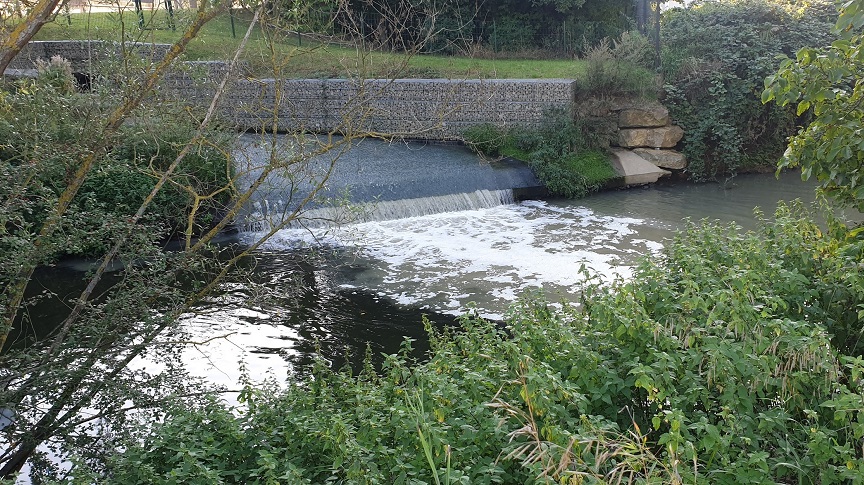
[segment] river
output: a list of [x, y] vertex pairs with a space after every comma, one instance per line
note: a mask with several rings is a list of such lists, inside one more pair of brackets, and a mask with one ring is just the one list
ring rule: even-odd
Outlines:
[[[227, 336], [186, 352], [193, 372], [230, 387], [237, 380], [239, 359], [254, 379], [270, 375], [280, 379], [303, 369], [317, 349], [335, 368], [347, 362], [356, 363], [368, 344], [375, 356], [396, 351], [405, 337], [413, 338], [420, 352], [425, 348], [422, 315], [426, 315], [438, 325], [453, 324], [457, 316], [472, 308], [487, 319], [504, 319], [509, 305], [527, 291], [540, 291], [552, 302], [576, 300], [582, 267], [604, 278], [628, 277], [637, 258], [656, 254], [685, 218], [707, 218], [740, 225], [744, 230], [756, 227], [755, 207], [771, 215], [780, 200], [814, 200], [813, 184], [802, 183], [796, 174], [738, 176], [724, 188], [717, 184], [662, 183], [649, 187], [606, 192], [581, 200], [529, 200], [511, 204], [391, 220], [360, 223], [313, 235], [306, 230], [288, 229], [277, 233], [255, 257], [255, 278], [261, 287], [228, 284], [224, 293], [204, 304], [201, 314], [187, 317], [185, 323], [202, 340], [222, 335]], [[249, 232], [241, 236], [250, 241], [257, 233]]]

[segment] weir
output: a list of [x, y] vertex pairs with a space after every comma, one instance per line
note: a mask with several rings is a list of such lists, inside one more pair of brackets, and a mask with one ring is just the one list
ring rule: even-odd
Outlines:
[[[297, 163], [282, 174], [272, 174], [262, 188], [256, 191], [241, 218], [241, 226], [249, 230], [261, 230], [280, 224], [310, 192], [332, 162], [333, 170], [320, 196], [310, 203], [299, 222], [305, 226], [341, 222], [387, 220], [498, 206], [529, 198], [538, 198], [546, 195], [545, 189], [527, 165], [517, 160], [507, 159], [492, 161], [483, 160], [462, 145], [404, 141], [389, 142], [373, 139], [353, 140], [346, 149], [337, 148], [306, 163]], [[284, 157], [288, 157], [296, 145], [294, 137], [278, 135], [243, 135], [236, 156], [243, 189], [261, 172], [256, 167], [265, 164], [274, 142]]]

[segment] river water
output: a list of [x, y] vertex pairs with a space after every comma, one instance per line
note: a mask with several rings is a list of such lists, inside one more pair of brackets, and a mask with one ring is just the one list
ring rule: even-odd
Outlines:
[[[255, 256], [255, 279], [261, 286], [227, 285], [226, 292], [204, 305], [202, 314], [187, 317], [185, 324], [202, 339], [227, 335], [186, 353], [192, 372], [230, 386], [236, 382], [239, 360], [254, 379], [270, 375], [279, 379], [303, 369], [317, 349], [334, 366], [357, 362], [368, 344], [375, 356], [396, 351], [405, 337], [412, 338], [421, 352], [424, 348], [423, 314], [439, 325], [453, 324], [456, 317], [471, 308], [489, 319], [502, 319], [513, 302], [527, 291], [541, 291], [551, 302], [576, 300], [582, 267], [605, 278], [628, 277], [637, 258], [656, 254], [685, 218], [707, 218], [740, 225], [744, 230], [756, 227], [755, 207], [771, 215], [780, 200], [813, 200], [813, 184], [802, 183], [796, 174], [739, 176], [726, 186], [716, 184], [662, 183], [650, 187], [606, 192], [581, 200], [528, 200], [517, 203], [383, 221], [363, 222], [315, 234], [299, 229], [282, 230]], [[258, 233], [247, 232], [241, 238], [251, 241]]]

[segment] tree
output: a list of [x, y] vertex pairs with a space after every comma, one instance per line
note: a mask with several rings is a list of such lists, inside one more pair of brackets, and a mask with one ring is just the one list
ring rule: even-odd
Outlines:
[[779, 164], [779, 169], [801, 166], [804, 181], [815, 176], [822, 191], [839, 202], [864, 212], [864, 31], [864, 0], [846, 0], [840, 3], [840, 14], [834, 29], [839, 38], [826, 48], [804, 48], [798, 51], [794, 59], [785, 59], [777, 72], [766, 79], [762, 100], [765, 104], [774, 100], [779, 106], [796, 105], [798, 117], [807, 114], [812, 116], [810, 123], [789, 139], [788, 148]]
[[[212, 128], [218, 105], [246, 43], [259, 18], [269, 44], [271, 67], [278, 79], [290, 66], [291, 55], [302, 55], [302, 48], [281, 56], [275, 46], [288, 32], [280, 28], [281, 11], [268, 4], [250, 4], [255, 15], [226, 75], [217, 79], [212, 100], [203, 107], [189, 106], [159, 97], [157, 87], [166, 75], [176, 75], [177, 62], [203, 26], [231, 6], [231, 1], [201, 2], [187, 29], [154, 65], [131, 54], [100, 76], [103, 80], [88, 97], [61, 89], [62, 66], [48, 66], [38, 80], [3, 85], [0, 91], [1, 130], [0, 173], [6, 182], [0, 190], [0, 277], [2, 312], [0, 327], [0, 409], [15, 414], [15, 424], [4, 428], [0, 440], [0, 479], [14, 477], [27, 461], [39, 457], [40, 446], [53, 446], [61, 457], [75, 448], [83, 459], [98, 461], [104, 425], [121, 434], [128, 419], [158, 419], [164, 399], [198, 395], [206, 390], [186, 380], [177, 355], [178, 345], [193, 344], [178, 323], [180, 316], [195, 311], [195, 304], [219, 288], [219, 284], [280, 228], [301, 220], [308, 205], [321, 196], [340, 156], [354, 140], [365, 135], [357, 118], [368, 114], [369, 93], [358, 94], [352, 110], [328, 132], [314, 136], [297, 127], [285, 135], [291, 142], [263, 144], [268, 152], [253, 166], [232, 158], [234, 138]], [[304, 176], [309, 189], [295, 195], [278, 221], [256, 240], [241, 247], [214, 247], [214, 238], [236, 219], [256, 190], [277, 174], [287, 178]], [[39, 268], [72, 253], [98, 256], [77, 297], [66, 300], [57, 295], [31, 291]], [[12, 328], [30, 325], [28, 309], [35, 301], [51, 297], [70, 307], [60, 324], [32, 340], [12, 342]], [[278, 106], [269, 106], [265, 125], [271, 134], [295, 124], [280, 119]], [[368, 51], [358, 48], [352, 76], [362, 78], [369, 64]], [[163, 371], [132, 369], [130, 363], [145, 356], [165, 366]], [[166, 236], [179, 235], [180, 249], [169, 252], [161, 249]], [[103, 193], [120, 182], [123, 191], [113, 199]], [[19, 44], [0, 49], [0, 57], [12, 56]], [[119, 263], [123, 269], [117, 274], [108, 270]], [[139, 146], [129, 146], [137, 137], [144, 142]], [[405, 62], [390, 71], [397, 76]]]
[[0, 75], [4, 72], [12, 60], [20, 51], [26, 45], [45, 23], [49, 22], [59, 7], [66, 4], [68, 0], [40, 0], [30, 8], [25, 18], [10, 29], [0, 32]]
[[785, 0], [761, 1], [712, 1], [696, 2], [684, 9], [676, 9], [666, 12], [663, 19], [663, 55], [662, 59], [666, 96], [665, 101], [671, 115], [684, 130], [683, 151], [688, 158], [690, 176], [697, 181], [719, 180], [756, 167], [773, 165], [784, 150], [786, 137], [794, 131], [794, 113], [777, 105], [765, 106], [759, 99], [765, 77], [776, 71], [780, 56], [789, 55], [807, 45], [828, 45], [833, 39], [830, 30], [832, 24], [823, 17], [825, 9], [834, 7], [824, 0], [810, 2], [803, 8]]

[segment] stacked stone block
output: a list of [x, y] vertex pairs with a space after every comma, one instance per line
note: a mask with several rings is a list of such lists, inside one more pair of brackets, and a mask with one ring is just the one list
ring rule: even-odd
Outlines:
[[682, 138], [684, 133], [682, 129], [671, 122], [668, 111], [665, 107], [657, 103], [646, 102], [624, 107], [618, 113], [618, 146], [630, 149], [636, 154], [660, 168], [675, 170], [680, 170], [686, 168], [686, 159], [682, 153], [672, 150]]

